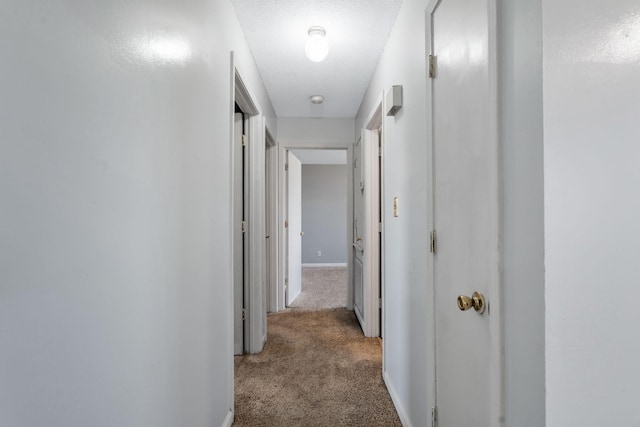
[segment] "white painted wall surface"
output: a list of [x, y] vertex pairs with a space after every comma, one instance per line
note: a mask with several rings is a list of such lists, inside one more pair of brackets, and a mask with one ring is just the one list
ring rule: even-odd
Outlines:
[[231, 99], [230, 50], [235, 50], [245, 84], [256, 94], [274, 133], [277, 122], [229, 1], [156, 2], [141, 0], [123, 2], [33, 1], [7, 0], [0, 5], [0, 36], [11, 43], [1, 44], [0, 163], [0, 337], [0, 426], [220, 426], [229, 421], [232, 406], [231, 239], [230, 149]]
[[306, 146], [319, 147], [331, 147], [348, 148], [355, 140], [354, 123], [354, 119], [342, 118], [278, 118], [278, 141], [287, 146], [302, 147]]
[[[427, 4], [425, 0], [405, 0], [356, 118], [356, 132], [360, 133], [367, 116], [373, 111], [382, 94], [394, 85], [403, 85], [403, 107], [395, 117], [385, 117], [383, 154], [385, 166], [383, 207], [384, 211], [385, 253], [385, 279], [386, 292], [384, 297], [386, 316], [384, 367], [388, 387], [406, 426], [430, 426], [430, 408], [427, 403], [427, 368], [428, 364], [427, 329], [429, 316], [426, 309], [428, 272], [426, 266], [426, 258], [429, 254], [427, 222], [427, 175], [426, 124], [425, 27], [424, 15]], [[399, 217], [393, 218], [393, 196], [399, 197]]]
[[347, 231], [347, 189], [349, 185], [347, 181], [347, 165], [326, 165], [302, 164], [302, 230], [304, 234], [302, 241], [302, 264], [347, 263], [347, 249], [345, 245], [345, 239]]
[[504, 387], [506, 426], [529, 427], [545, 426], [544, 284], [544, 226], [543, 179], [542, 66], [542, 13], [540, 0], [499, 0], [497, 4], [500, 89], [499, 94], [500, 131], [503, 183], [502, 237], [504, 346], [505, 374]]
[[543, 0], [544, 70], [544, 112], [546, 319], [547, 427], [608, 425], [635, 427], [640, 425], [638, 398], [640, 394], [640, 353], [638, 301], [640, 297], [640, 196], [640, 3], [636, 0], [621, 0], [610, 2], [568, 0], [561, 2]]

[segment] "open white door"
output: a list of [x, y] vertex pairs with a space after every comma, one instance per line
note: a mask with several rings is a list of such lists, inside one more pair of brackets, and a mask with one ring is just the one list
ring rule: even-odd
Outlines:
[[301, 224], [301, 205], [302, 201], [301, 194], [301, 161], [290, 151], [288, 151], [288, 172], [287, 176], [288, 188], [288, 262], [288, 284], [286, 294], [287, 307], [298, 297], [301, 292], [301, 239], [302, 235]]
[[364, 246], [365, 226], [364, 191], [364, 175], [362, 169], [362, 138], [359, 138], [353, 146], [353, 161], [352, 165], [353, 187], [353, 249], [353, 271], [354, 293], [353, 305], [354, 311], [363, 331], [366, 331], [365, 322], [366, 313], [364, 301]]
[[494, 427], [503, 425], [500, 280], [499, 267], [500, 258], [499, 221], [498, 148], [496, 128], [496, 108], [493, 26], [495, 25], [494, 6], [491, 0], [441, 0], [433, 2], [427, 11], [428, 35], [435, 60], [430, 65], [432, 78], [430, 87], [433, 163], [433, 199], [435, 238], [432, 242], [434, 277], [436, 410], [439, 425], [460, 427], [481, 426]]

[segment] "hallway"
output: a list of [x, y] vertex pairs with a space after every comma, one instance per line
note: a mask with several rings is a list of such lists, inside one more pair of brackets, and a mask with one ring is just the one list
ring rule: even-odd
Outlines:
[[268, 338], [264, 351], [256, 355], [235, 356], [235, 427], [282, 426], [318, 427], [341, 426], [393, 427], [401, 425], [381, 375], [381, 345], [379, 339], [364, 337], [353, 312], [342, 308], [315, 311], [289, 310], [268, 316]]
[[[640, 2], [580, 0], [338, 0], [46, 1], [0, 1], [2, 76], [0, 83], [0, 427], [219, 427], [244, 426], [300, 426], [385, 425], [460, 427], [640, 426], [640, 340], [638, 336], [640, 285]], [[347, 307], [353, 307], [366, 335], [385, 339], [364, 338], [351, 312], [337, 307], [321, 311], [288, 308], [300, 291], [298, 268], [291, 268], [291, 248], [315, 236], [288, 213], [298, 167], [288, 154], [300, 150], [339, 150], [346, 155], [346, 207], [332, 202], [313, 208], [320, 220], [335, 212], [347, 220], [342, 242], [347, 261], [330, 259], [329, 247], [313, 243], [308, 263], [347, 263]], [[323, 62], [310, 51], [323, 47]], [[328, 187], [328, 177], [310, 181]], [[245, 114], [236, 123], [236, 104]]]

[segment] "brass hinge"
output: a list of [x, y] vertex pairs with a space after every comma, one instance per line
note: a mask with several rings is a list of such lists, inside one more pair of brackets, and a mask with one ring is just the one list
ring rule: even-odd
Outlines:
[[245, 221], [243, 221], [241, 225], [242, 233], [245, 233], [247, 228], [247, 225]]
[[437, 406], [433, 406], [435, 407], [432, 407], [431, 416], [432, 421], [431, 423], [432, 427], [438, 427], [438, 415]]
[[437, 60], [437, 56], [430, 54], [428, 58], [428, 65], [429, 71], [428, 69], [429, 78], [435, 78], [436, 76]]
[[285, 220], [284, 227], [287, 228], [288, 228], [289, 222], [288, 224], [288, 220]]
[[246, 137], [243, 133], [242, 138], [242, 146], [246, 146]]
[[430, 234], [430, 252], [434, 254], [437, 252], [437, 234], [435, 230], [432, 230]]
[[246, 310], [244, 307], [242, 310], [242, 319], [243, 321], [246, 320], [247, 317], [246, 316], [247, 312], [246, 314]]

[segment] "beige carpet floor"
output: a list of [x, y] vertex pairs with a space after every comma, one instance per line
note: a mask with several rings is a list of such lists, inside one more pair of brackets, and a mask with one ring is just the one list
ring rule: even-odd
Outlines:
[[321, 309], [345, 307], [347, 298], [347, 267], [302, 267], [302, 292], [292, 303], [290, 307], [294, 308], [309, 309]]
[[379, 339], [364, 337], [353, 313], [344, 308], [316, 311], [292, 309], [268, 316], [268, 340], [262, 354], [235, 356], [235, 427], [331, 427], [335, 426], [392, 427], [401, 425], [381, 376], [381, 345]]

